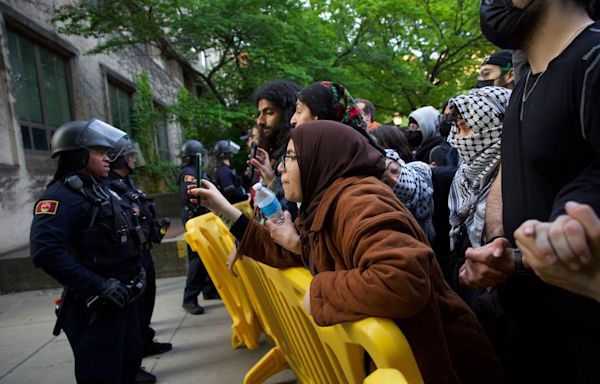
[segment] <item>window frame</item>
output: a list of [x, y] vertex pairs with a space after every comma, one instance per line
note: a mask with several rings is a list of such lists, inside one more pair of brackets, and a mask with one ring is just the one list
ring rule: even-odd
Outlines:
[[[42, 123], [29, 120], [24, 120], [18, 113], [18, 99], [15, 101], [16, 117], [19, 123], [19, 133], [21, 137], [20, 143], [26, 155], [33, 155], [49, 153], [52, 136], [58, 127], [50, 124], [49, 119], [49, 113], [48, 96], [45, 91], [44, 82], [45, 79], [42, 64], [42, 58], [41, 49], [45, 50], [55, 57], [61, 60], [64, 65], [64, 76], [66, 84], [66, 106], [68, 110], [67, 119], [63, 124], [69, 121], [73, 120], [74, 107], [73, 102], [72, 55], [70, 55], [63, 50], [57, 49], [55, 42], [49, 40], [47, 41], [30, 32], [18, 27], [13, 23], [7, 22], [5, 31], [7, 32], [6, 40], [8, 45], [9, 34], [13, 34], [17, 40], [17, 50], [16, 55], [21, 66], [24, 64], [23, 59], [21, 39], [32, 45], [35, 69], [37, 80], [37, 89], [40, 102]], [[36, 148], [34, 136], [34, 129], [39, 129], [44, 131], [47, 147], [43, 149]], [[27, 132], [30, 144], [30, 148], [25, 147], [25, 138], [22, 133], [25, 128]], [[10, 75], [11, 86], [15, 91], [14, 75]], [[30, 110], [29, 100], [25, 100], [27, 104], [26, 108]], [[9, 51], [7, 56], [10, 62], [10, 57], [13, 53]], [[54, 75], [56, 75], [56, 68], [53, 69]]]

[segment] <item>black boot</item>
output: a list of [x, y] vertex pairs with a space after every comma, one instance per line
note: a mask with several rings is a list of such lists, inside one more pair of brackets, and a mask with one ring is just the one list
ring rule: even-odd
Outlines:
[[193, 302], [188, 302], [190, 303], [183, 303], [183, 308], [189, 313], [195, 315], [199, 315], [204, 313], [204, 308], [197, 303]]
[[172, 348], [172, 344], [170, 343], [163, 343], [153, 341], [143, 344], [142, 357], [145, 357], [153, 355], [161, 354], [171, 350]]
[[142, 368], [141, 367], [136, 375], [135, 383], [144, 384], [152, 384], [156, 383], [157, 379], [156, 376], [146, 371]]

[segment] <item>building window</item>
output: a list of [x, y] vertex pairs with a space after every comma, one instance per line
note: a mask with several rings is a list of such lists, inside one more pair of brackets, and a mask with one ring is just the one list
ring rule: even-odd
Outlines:
[[12, 70], [12, 83], [16, 96], [16, 108], [20, 123], [24, 149], [32, 150], [47, 151], [52, 135], [57, 128], [71, 119], [71, 109], [68, 89], [67, 64], [64, 58], [37, 44], [27, 38], [8, 30], [7, 36], [8, 40], [10, 62]]
[[132, 99], [132, 94], [129, 92], [109, 81], [108, 85], [111, 119], [111, 124], [127, 133], [129, 137], [132, 137], [132, 106], [133, 108]]
[[169, 151], [167, 125], [167, 118], [166, 114], [162, 114], [157, 124], [156, 146], [160, 159], [164, 161], [169, 161]]

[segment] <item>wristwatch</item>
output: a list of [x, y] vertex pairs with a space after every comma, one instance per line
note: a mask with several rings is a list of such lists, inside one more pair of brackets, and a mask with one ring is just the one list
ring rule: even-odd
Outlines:
[[530, 271], [524, 266], [521, 252], [519, 248], [513, 248], [514, 257], [515, 273], [515, 274], [520, 275], [526, 275], [530, 273]]

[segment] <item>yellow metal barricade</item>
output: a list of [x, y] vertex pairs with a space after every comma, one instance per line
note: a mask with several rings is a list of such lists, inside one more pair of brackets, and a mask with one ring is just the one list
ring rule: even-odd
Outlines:
[[262, 329], [256, 314], [247, 296], [240, 280], [235, 278], [228, 270], [226, 264], [227, 256], [234, 246], [234, 239], [220, 219], [211, 213], [191, 219], [186, 223], [185, 239], [192, 249], [199, 254], [217, 290], [233, 321], [232, 330], [232, 345], [234, 349], [244, 345], [249, 349], [256, 349], [259, 345], [259, 339]]
[[256, 308], [265, 325], [265, 330], [277, 345], [247, 373], [244, 384], [262, 383], [270, 376], [288, 367], [293, 370], [299, 382], [319, 384], [323, 383], [361, 383], [365, 380], [364, 353], [368, 353], [378, 369], [387, 369], [384, 373], [369, 376], [369, 383], [386, 383], [391, 381], [380, 381], [379, 378], [392, 377], [404, 377], [408, 383], [423, 383], [422, 379], [410, 348], [403, 334], [394, 322], [388, 319], [372, 318], [325, 327], [317, 326], [312, 319], [304, 310], [301, 303], [305, 290], [309, 287], [312, 277], [307, 269], [301, 268], [275, 269], [246, 257], [235, 265], [239, 275], [244, 282], [244, 286], [253, 288], [247, 290], [253, 300], [261, 303], [260, 307]]
[[[245, 384], [261, 383], [276, 373], [288, 368], [292, 369], [300, 383], [326, 384], [351, 383], [377, 384], [382, 383], [423, 383], [422, 379], [410, 348], [403, 334], [394, 322], [388, 319], [372, 318], [325, 327], [318, 327], [300, 304], [313, 276], [304, 268], [275, 269], [245, 257], [236, 263], [235, 268], [240, 278], [236, 279], [225, 269], [226, 258], [234, 243], [233, 238], [223, 223], [211, 213], [189, 221], [185, 238], [201, 256], [234, 322], [232, 342], [235, 348], [243, 341], [250, 349], [258, 339], [262, 328], [275, 345], [247, 374], [244, 380]], [[378, 368], [367, 377], [364, 366], [366, 352]], [[242, 205], [237, 207], [247, 213], [252, 211]]]

